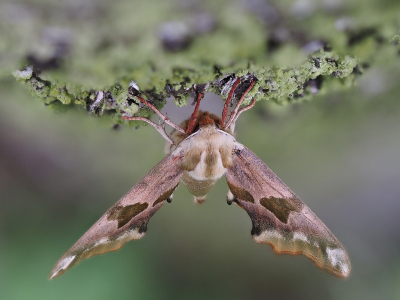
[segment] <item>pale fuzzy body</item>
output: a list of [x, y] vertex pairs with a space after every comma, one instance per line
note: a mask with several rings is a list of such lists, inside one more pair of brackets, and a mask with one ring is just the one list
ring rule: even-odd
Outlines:
[[181, 166], [184, 171], [181, 181], [196, 198], [198, 202], [204, 201], [205, 197], [217, 180], [221, 178], [225, 173], [227, 168], [232, 165], [232, 152], [235, 142], [235, 138], [226, 132], [220, 130], [213, 126], [207, 126], [201, 128], [195, 133], [182, 142], [185, 150]]
[[[236, 141], [230, 130], [224, 131], [217, 128], [215, 124], [219, 121], [219, 118], [211, 114], [200, 112], [199, 117], [200, 121], [204, 118], [209, 118], [214, 121], [210, 125], [202, 126], [192, 134], [188, 136], [183, 135], [177, 131], [174, 131], [171, 136], [174, 146], [166, 145], [166, 151], [168, 155], [178, 148], [184, 149], [184, 156], [182, 160], [181, 167], [184, 171], [181, 181], [195, 198], [195, 203], [201, 203], [205, 201], [205, 197], [214, 185], [225, 173], [227, 168], [232, 165], [232, 152]], [[184, 128], [187, 126], [187, 120], [180, 125]]]

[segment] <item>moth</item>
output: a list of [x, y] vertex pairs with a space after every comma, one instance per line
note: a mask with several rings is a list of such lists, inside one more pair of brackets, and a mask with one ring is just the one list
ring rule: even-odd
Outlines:
[[[197, 102], [194, 110], [189, 119], [178, 126], [156, 109], [152, 104], [141, 97], [138, 88], [135, 84], [130, 85], [131, 94], [157, 113], [164, 123], [157, 124], [144, 117], [123, 117], [127, 120], [139, 120], [147, 122], [156, 128], [168, 142], [168, 155], [162, 160], [124, 196], [101, 217], [58, 261], [51, 272], [50, 278], [57, 277], [82, 260], [88, 257], [119, 249], [126, 241], [140, 239], [145, 234], [149, 220], [166, 201], [171, 202], [174, 191], [181, 182], [193, 195], [196, 203], [204, 202], [207, 194], [218, 179], [225, 175], [229, 188], [226, 201], [230, 205], [234, 202], [246, 211], [252, 222], [251, 235], [256, 242], [271, 245], [275, 253], [302, 254], [309, 258], [320, 268], [338, 277], [347, 277], [351, 269], [349, 258], [344, 248], [331, 232], [318, 218], [256, 155], [243, 145], [237, 142], [233, 134], [235, 123], [240, 114], [255, 105], [255, 99], [248, 105], [239, 109], [244, 99], [255, 84], [256, 77], [237, 78], [233, 76], [231, 88], [220, 117], [210, 113], [199, 111], [199, 106], [204, 93], [197, 90]], [[242, 95], [228, 117], [230, 102], [241, 81]], [[165, 131], [165, 123], [175, 128], [169, 137]]]

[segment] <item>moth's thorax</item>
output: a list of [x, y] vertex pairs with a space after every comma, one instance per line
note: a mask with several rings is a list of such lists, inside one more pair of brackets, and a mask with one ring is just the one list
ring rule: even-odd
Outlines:
[[198, 130], [184, 140], [179, 144], [178, 148], [182, 148], [184, 156], [182, 160], [181, 167], [185, 172], [182, 178], [182, 182], [186, 185], [188, 189], [194, 196], [199, 197], [205, 196], [217, 180], [225, 174], [226, 168], [232, 165], [232, 155], [235, 139], [232, 135], [219, 129], [213, 124], [199, 126]]
[[224, 174], [226, 168], [232, 165], [232, 152], [235, 139], [229, 134], [222, 131], [211, 125], [201, 128], [182, 143], [184, 143], [184, 158], [181, 167], [192, 177], [197, 180], [218, 179]]
[[[214, 114], [207, 112], [199, 111], [197, 117], [193, 132], [197, 132], [201, 128], [207, 127], [211, 126], [219, 129], [221, 118]], [[168, 149], [167, 147], [166, 151], [169, 155], [180, 143], [192, 134], [187, 134], [174, 130], [171, 134], [171, 138], [175, 145], [171, 146], [167, 144]], [[189, 118], [180, 124], [180, 128], [187, 129], [189, 121]], [[228, 129], [224, 130], [224, 131], [232, 135], [234, 134]]]

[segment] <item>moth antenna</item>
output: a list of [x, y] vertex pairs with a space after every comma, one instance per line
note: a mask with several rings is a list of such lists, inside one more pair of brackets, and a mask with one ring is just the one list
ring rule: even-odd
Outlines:
[[165, 127], [164, 123], [162, 124], [158, 124], [158, 125], [150, 120], [144, 117], [130, 117], [122, 116], [122, 119], [130, 121], [135, 120], [139, 121], [143, 121], [151, 125], [156, 128], [159, 133], [168, 141], [171, 145], [174, 144], [170, 137], [169, 137], [165, 131]]
[[189, 120], [188, 126], [186, 132], [186, 134], [191, 134], [193, 131], [197, 118], [199, 107], [201, 100], [204, 95], [203, 93], [199, 92], [197, 96], [197, 102], [194, 110]]
[[194, 200], [195, 204], [201, 204], [205, 202], [206, 198], [205, 196], [203, 197], [198, 197], [194, 196]]
[[[238, 112], [239, 108], [247, 94], [250, 92], [253, 87], [256, 81], [252, 80], [250, 85], [243, 94], [242, 96], [236, 105], [234, 110], [231, 114], [229, 119], [227, 123], [223, 128], [224, 129], [230, 127], [232, 123], [234, 123], [237, 119], [239, 115], [242, 111], [239, 113]], [[246, 109], [249, 109], [253, 106], [250, 107]], [[234, 129], [234, 126], [233, 127]]]
[[230, 102], [234, 92], [236, 88], [239, 84], [241, 81], [240, 77], [238, 77], [232, 87], [228, 95], [226, 102], [225, 102], [222, 114], [222, 117], [220, 121], [220, 127], [225, 128], [224, 124], [226, 120], [228, 112]]
[[171, 121], [168, 117], [163, 115], [156, 107], [147, 101], [143, 99], [140, 95], [135, 96], [144, 104], [151, 108], [154, 112], [158, 114], [159, 116], [164, 122], [180, 132], [185, 133], [185, 130], [184, 130]]

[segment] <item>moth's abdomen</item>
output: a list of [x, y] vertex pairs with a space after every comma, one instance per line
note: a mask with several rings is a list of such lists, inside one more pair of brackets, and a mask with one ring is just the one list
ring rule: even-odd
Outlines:
[[217, 180], [222, 177], [225, 173], [226, 169], [223, 164], [220, 152], [213, 149], [209, 149], [199, 153], [194, 153], [198, 151], [190, 151], [189, 155], [185, 157], [187, 160], [187, 164], [183, 163], [185, 167], [184, 169], [186, 170], [181, 180], [192, 194], [196, 197], [200, 198], [205, 197]]
[[201, 128], [198, 132], [187, 139], [180, 145], [185, 149], [184, 156], [181, 163], [181, 168], [185, 171], [181, 181], [186, 185], [188, 189], [195, 197], [202, 198], [208, 193], [217, 180], [225, 174], [226, 170], [232, 163], [232, 156], [233, 144], [235, 140], [230, 134], [219, 130], [214, 126], [207, 126]]
[[197, 180], [192, 177], [187, 173], [185, 173], [182, 178], [181, 182], [186, 186], [189, 192], [197, 198], [202, 198], [206, 196], [213, 186], [215, 184], [216, 180], [211, 179], [201, 180]]

